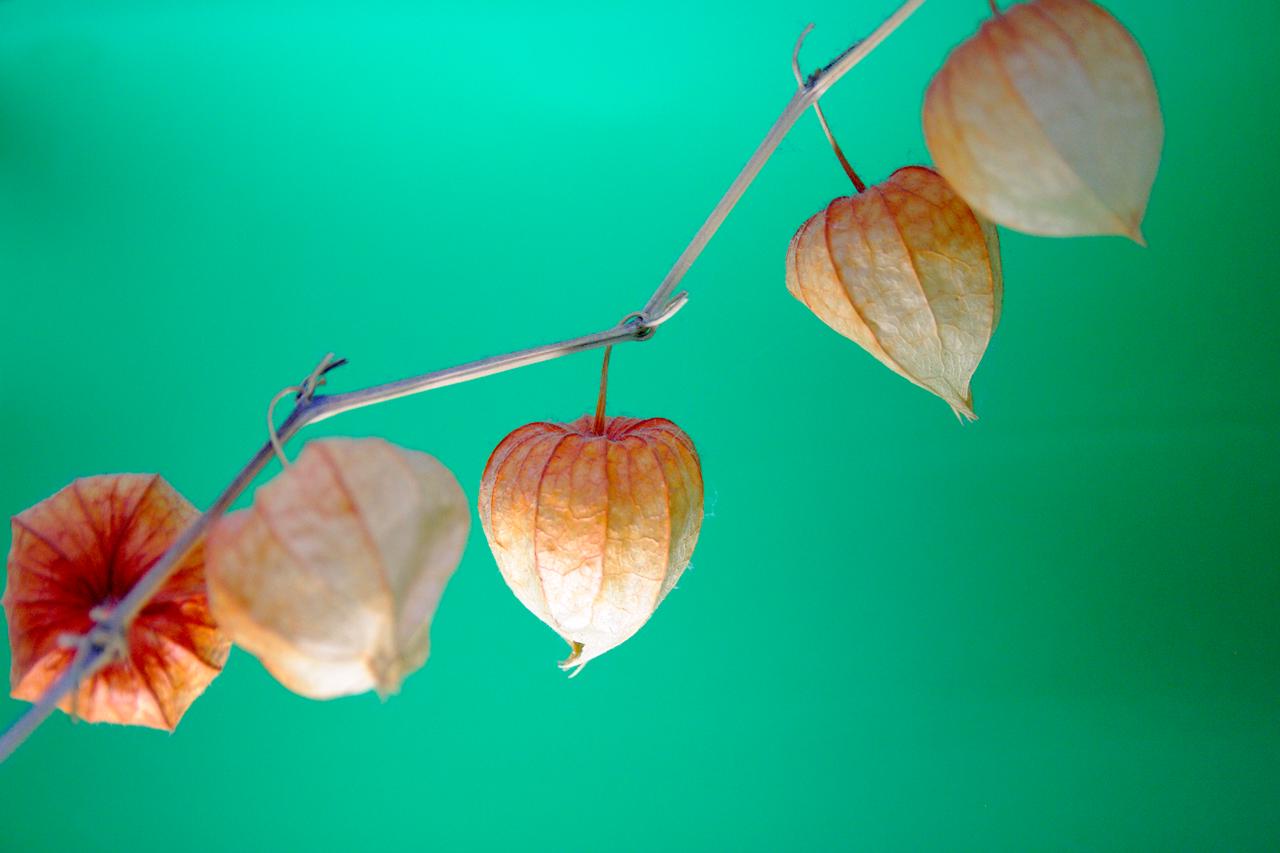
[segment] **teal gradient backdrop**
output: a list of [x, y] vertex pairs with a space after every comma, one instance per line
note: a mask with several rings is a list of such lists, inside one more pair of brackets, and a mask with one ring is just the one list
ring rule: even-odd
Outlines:
[[[311, 702], [288, 693], [241, 651], [172, 735], [51, 720], [0, 772], [0, 850], [1097, 850], [1274, 850], [1280, 847], [1280, 500], [1276, 220], [1280, 6], [1113, 0], [1108, 5], [1146, 47], [1162, 94], [1168, 138], [1140, 248], [1118, 239], [1045, 240], [1004, 233], [1007, 299], [1003, 322], [975, 379], [979, 423], [961, 427], [943, 405], [828, 330], [785, 292], [782, 260], [792, 230], [847, 185], [812, 116], [804, 117], [688, 278], [690, 306], [651, 342], [615, 352], [610, 399], [614, 413], [671, 417], [694, 438], [703, 458], [708, 513], [692, 568], [643, 632], [569, 682], [554, 668], [565, 647], [505, 589], [478, 527], [435, 621], [431, 661], [394, 697]], [[142, 3], [11, 0], [0, 5], [0, 512], [12, 515], [84, 474], [158, 471], [197, 504], [207, 505], [262, 440], [265, 403], [331, 349], [351, 359], [332, 387], [351, 388], [602, 328], [639, 307], [789, 98], [792, 39], [814, 20], [805, 65], [823, 62], [890, 12], [891, 0], [760, 3]], [[600, 360], [592, 353], [342, 416], [306, 435], [377, 435], [439, 456], [473, 497], [488, 452], [522, 422], [576, 417], [592, 407]], [[924, 89], [943, 56], [985, 16], [983, 0], [934, 0], [824, 100], [850, 158], [871, 181], [927, 156], [918, 119]], [[5, 722], [26, 706], [0, 698]]]

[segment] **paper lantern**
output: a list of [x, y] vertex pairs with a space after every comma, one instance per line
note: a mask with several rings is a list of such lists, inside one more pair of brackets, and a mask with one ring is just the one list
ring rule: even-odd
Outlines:
[[1143, 243], [1141, 224], [1158, 165], [1163, 139], [1163, 123], [1152, 74], [1140, 47], [1117, 20], [1090, 0], [1036, 0], [1016, 5], [984, 22], [978, 33], [955, 49], [932, 81], [924, 102], [923, 121], [928, 148], [940, 172], [975, 210], [996, 223], [1034, 234], [1056, 236], [1119, 234]]
[[860, 345], [889, 368], [945, 400], [960, 417], [974, 419], [970, 381], [998, 323], [1002, 298], [1002, 280], [997, 233], [993, 225], [978, 218], [935, 171], [916, 165], [898, 170], [888, 180], [852, 197], [837, 198], [809, 220], [793, 236], [787, 254], [787, 289], [831, 328]]
[[374, 690], [385, 696], [396, 691], [405, 676], [421, 667], [428, 657], [430, 624], [446, 584], [460, 560], [469, 531], [470, 511], [464, 494], [450, 471], [430, 455], [400, 448], [379, 439], [327, 439], [308, 442], [296, 462], [256, 492], [252, 508], [225, 516], [210, 533], [208, 546], [210, 602], [217, 619], [235, 643], [254, 654], [282, 684], [301, 695], [322, 699]]
[[[34, 703], [69, 666], [76, 652], [70, 643], [95, 627], [95, 616], [109, 612], [198, 516], [197, 510], [157, 475], [122, 474], [82, 478], [12, 519], [13, 540], [8, 559], [8, 578], [3, 601], [12, 656], [11, 687], [13, 697]], [[122, 656], [81, 682], [77, 690], [60, 703], [61, 708], [91, 722], [107, 722], [173, 730], [191, 704], [222, 669], [230, 644], [216, 627], [206, 604], [203, 548], [198, 545], [183, 558], [173, 574], [131, 622]]]
[[497, 446], [484, 469], [479, 498], [480, 520], [503, 577], [521, 603], [571, 644], [572, 654], [560, 666], [577, 669], [631, 637], [643, 626], [686, 569], [697, 540], [703, 513], [703, 486], [699, 459], [690, 438], [669, 419], [603, 418], [603, 407], [598, 417], [585, 416], [571, 423], [532, 423], [515, 430]]

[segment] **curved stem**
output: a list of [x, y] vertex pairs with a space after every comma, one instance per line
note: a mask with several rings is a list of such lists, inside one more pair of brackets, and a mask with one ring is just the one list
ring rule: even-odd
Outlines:
[[[302, 385], [297, 405], [276, 433], [280, 444], [284, 444], [306, 426], [348, 411], [546, 361], [569, 354], [625, 342], [646, 340], [685, 305], [687, 295], [671, 294], [795, 122], [818, 98], [919, 8], [926, 0], [907, 0], [869, 36], [850, 48], [800, 86], [749, 160], [642, 309], [604, 331], [484, 359], [364, 389], [333, 395], [314, 395], [317, 376], [341, 363], [325, 360]], [[167, 581], [179, 563], [265, 467], [276, 450], [273, 442], [265, 442], [213, 503], [163, 555], [94, 629], [114, 638], [125, 638], [131, 621]], [[67, 669], [22, 716], [0, 736], [0, 762], [4, 761], [85, 678], [91, 677], [110, 662], [107, 646], [86, 643]]]
[[[813, 108], [822, 129], [839, 162], [858, 194], [866, 190], [865, 184], [856, 173], [835, 138], [826, 119], [820, 103], [814, 101]], [[798, 38], [793, 51], [792, 66], [794, 75], [798, 85], [803, 88], [804, 80], [799, 63], [799, 56], [802, 45], [807, 35], [812, 30], [813, 25], [809, 23]]]
[[855, 171], [841, 149], [831, 130], [821, 107], [818, 103], [814, 103], [813, 108], [823, 131], [842, 168], [858, 193], [865, 191], [866, 185]]

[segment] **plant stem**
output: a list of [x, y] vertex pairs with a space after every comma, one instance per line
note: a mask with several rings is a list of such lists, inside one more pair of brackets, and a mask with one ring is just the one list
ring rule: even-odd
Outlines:
[[[830, 128], [820, 103], [814, 101], [813, 109], [822, 129], [842, 168], [858, 193], [865, 191], [866, 185], [857, 174], [843, 152]], [[810, 23], [798, 38], [793, 51], [792, 67], [794, 75], [798, 85], [804, 87], [804, 78], [799, 66], [799, 56], [803, 42], [814, 26]]]
[[[624, 342], [646, 340], [686, 304], [686, 294], [671, 294], [802, 113], [919, 8], [926, 0], [907, 0], [868, 37], [855, 44], [801, 85], [749, 160], [642, 309], [605, 331], [484, 359], [393, 382], [341, 394], [316, 396], [305, 383], [292, 412], [276, 433], [282, 445], [308, 425], [348, 411], [542, 362], [566, 355]], [[275, 451], [271, 441], [262, 446], [210, 507], [192, 524], [95, 628], [107, 636], [126, 637], [132, 621], [171, 576], [177, 565], [265, 467]], [[6, 760], [79, 684], [112, 662], [106, 645], [85, 643], [62, 675], [52, 683], [39, 700], [0, 736], [0, 763]]]
[[855, 171], [846, 157], [830, 128], [820, 104], [814, 103], [813, 108], [818, 119], [821, 127], [842, 168], [858, 193], [865, 191], [866, 185]]
[[814, 74], [797, 90], [756, 150], [712, 211], [703, 225], [669, 271], [643, 309], [649, 315], [666, 301], [767, 161], [801, 115], [843, 76], [868, 55], [915, 12], [926, 0], [907, 0], [866, 38], [850, 47], [835, 60]]
[[605, 430], [608, 372], [612, 346], [605, 347], [601, 372], [601, 376], [596, 409], [593, 425], [593, 434], [598, 435], [603, 435]]

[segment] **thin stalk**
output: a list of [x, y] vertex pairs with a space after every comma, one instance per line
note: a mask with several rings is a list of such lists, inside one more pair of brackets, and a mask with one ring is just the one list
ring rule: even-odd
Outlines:
[[603, 435], [605, 427], [608, 372], [612, 350], [611, 346], [605, 348], [601, 372], [601, 376], [596, 409], [593, 425], [593, 433], [597, 435]]
[[[282, 445], [306, 426], [345, 412], [569, 355], [622, 342], [647, 340], [686, 304], [686, 293], [672, 295], [679, 283], [787, 133], [806, 109], [904, 22], [926, 0], [907, 0], [867, 38], [858, 42], [800, 86], [766, 136], [642, 309], [606, 330], [342, 394], [314, 395], [316, 377], [332, 366], [326, 359], [302, 386], [294, 409], [276, 433]], [[265, 467], [276, 450], [269, 440], [259, 449], [208, 510], [196, 520], [87, 636], [126, 638], [131, 622], [171, 575], [180, 562]], [[4, 762], [78, 685], [110, 663], [110, 643], [85, 641], [67, 669], [23, 715], [0, 737], [0, 763]]]
[[832, 131], [820, 105], [816, 102], [813, 107], [822, 129], [842, 168], [858, 193], [865, 191], [866, 185], [853, 168], [843, 152]]
[[[852, 167], [835, 138], [819, 102], [814, 101], [813, 108], [821, 127], [842, 168], [851, 181], [857, 193], [861, 193], [867, 187]], [[793, 51], [792, 63], [793, 73], [799, 86], [804, 86], [804, 80], [799, 63], [799, 54], [805, 38], [814, 26], [810, 23], [798, 38]]]

